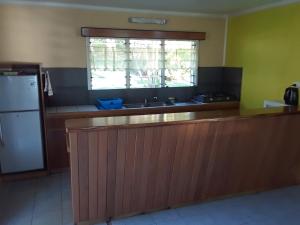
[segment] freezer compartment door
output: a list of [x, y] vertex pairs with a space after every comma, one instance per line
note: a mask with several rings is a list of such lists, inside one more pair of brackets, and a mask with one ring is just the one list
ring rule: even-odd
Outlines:
[[18, 112], [8, 113], [0, 113], [0, 164], [2, 173], [7, 173], [20, 172], [40, 169], [44, 168], [42, 140], [40, 120], [40, 116], [39, 111], [32, 111], [28, 112], [24, 112], [16, 113]]
[[39, 97], [38, 86], [37, 75], [31, 75], [29, 76], [0, 76], [0, 112], [18, 111], [29, 110], [39, 110]]

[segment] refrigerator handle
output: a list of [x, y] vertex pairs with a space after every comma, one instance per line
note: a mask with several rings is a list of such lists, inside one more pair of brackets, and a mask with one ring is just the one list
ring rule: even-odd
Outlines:
[[3, 147], [5, 145], [4, 142], [3, 138], [3, 134], [1, 121], [0, 119], [0, 143]]

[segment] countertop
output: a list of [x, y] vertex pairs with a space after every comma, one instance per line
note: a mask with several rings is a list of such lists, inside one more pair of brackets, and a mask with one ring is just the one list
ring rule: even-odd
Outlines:
[[[95, 105], [79, 105], [75, 106], [66, 106], [48, 107], [47, 106], [46, 111], [48, 114], [57, 113], [68, 113], [75, 112], [73, 113], [84, 112], [96, 112], [96, 111], [100, 112], [105, 111], [109, 111], [107, 110], [102, 109], [98, 109]], [[128, 108], [124, 107], [121, 109], [117, 109], [122, 111], [129, 110], [147, 109], [158, 108], [172, 108], [177, 107], [196, 106], [205, 105], [205, 103], [196, 103], [178, 102], [180, 103], [176, 103], [173, 105], [158, 106], [146, 107]], [[109, 110], [110, 111], [116, 111], [114, 110]]]
[[75, 112], [92, 112], [99, 111], [95, 105], [79, 105], [77, 106], [63, 106], [51, 107], [47, 107], [46, 110], [47, 114], [65, 113]]
[[99, 110], [93, 105], [66, 106], [56, 107], [46, 107], [46, 114], [47, 118], [63, 118], [67, 119], [74, 118], [100, 117], [115, 116], [136, 115], [151, 114], [165, 113], [184, 112], [201, 111], [208, 110], [231, 109], [235, 109], [239, 108], [239, 101], [234, 101], [230, 102], [218, 102], [214, 103], [192, 104], [179, 104], [167, 106], [146, 107], [140, 108], [126, 108], [114, 110]]
[[122, 116], [90, 118], [72, 119], [66, 121], [66, 125], [67, 131], [76, 130], [87, 130], [100, 128], [123, 127], [137, 127], [157, 125], [168, 124], [179, 124], [191, 122], [202, 121], [217, 121], [237, 119], [255, 117], [278, 116], [285, 115], [300, 114], [300, 107], [290, 107], [285, 107], [247, 110], [239, 109], [227, 109], [223, 110], [188, 112], [170, 113], [143, 115]]

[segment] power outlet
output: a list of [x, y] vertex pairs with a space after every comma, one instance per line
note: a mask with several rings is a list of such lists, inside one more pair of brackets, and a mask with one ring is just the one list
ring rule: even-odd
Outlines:
[[294, 83], [298, 89], [299, 87], [300, 89], [300, 81], [295, 82]]

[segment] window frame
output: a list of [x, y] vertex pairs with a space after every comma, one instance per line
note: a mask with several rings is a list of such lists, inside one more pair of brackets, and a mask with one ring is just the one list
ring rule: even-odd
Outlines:
[[[92, 89], [92, 82], [91, 67], [91, 62], [90, 58], [89, 49], [90, 37], [87, 37], [86, 40], [86, 58], [87, 62], [86, 60], [87, 68], [87, 74], [88, 90], [95, 90], [97, 89]], [[101, 90], [100, 88], [99, 90]]]
[[[129, 83], [127, 79], [131, 79], [127, 74], [126, 79], [126, 85], [122, 88], [110, 88], [92, 89], [91, 65], [89, 51], [89, 42], [90, 38], [108, 38], [137, 39], [141, 39], [152, 40], [158, 39], [162, 41], [164, 40], [185, 41], [196, 41], [197, 46], [196, 63], [197, 63], [196, 67], [198, 71], [199, 63], [199, 46], [202, 41], [206, 40], [206, 32], [173, 31], [151, 30], [124, 29], [105, 28], [85, 27], [81, 27], [81, 36], [85, 38], [86, 40], [87, 65], [88, 87], [89, 90], [98, 90], [121, 89], [135, 89], [137, 88], [128, 86]], [[193, 75], [193, 85], [189, 86], [181, 86], [184, 87], [192, 87], [197, 85], [198, 79], [198, 74]], [[161, 87], [156, 88], [165, 88], [165, 76], [161, 73]], [[172, 88], [171, 86], [167, 88]]]
[[[199, 49], [200, 41], [198, 40], [169, 39], [165, 39], [143, 38], [129, 38], [109, 37], [86, 37], [86, 48], [87, 70], [87, 74], [88, 90], [116, 90], [133, 89], [154, 88], [178, 88], [183, 87], [181, 88], [193, 87], [197, 86], [198, 77], [199, 57]], [[163, 65], [161, 69], [161, 73], [160, 78], [161, 78], [160, 87], [131, 87], [130, 83], [130, 69], [127, 65], [126, 70], [124, 75], [126, 84], [125, 82], [124, 88], [105, 88], [93, 89], [92, 86], [92, 74], [91, 70], [90, 49], [89, 51], [90, 45], [90, 39], [92, 38], [123, 39], [124, 39], [126, 43], [125, 45], [127, 49], [129, 47], [128, 42], [131, 40], [157, 40], [161, 41], [162, 47], [161, 57], [164, 59], [166, 54], [165, 47], [165, 41], [194, 41], [194, 42], [196, 46], [196, 52], [195, 57], [196, 56], [195, 60], [196, 64], [195, 69], [196, 67], [196, 71], [194, 71], [194, 75], [190, 75], [191, 79], [191, 84], [193, 85], [185, 86], [180, 86], [172, 87], [166, 86], [165, 77], [165, 72], [166, 68], [165, 66], [165, 62], [163, 59]], [[127, 60], [128, 62], [129, 60], [129, 55]]]

